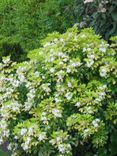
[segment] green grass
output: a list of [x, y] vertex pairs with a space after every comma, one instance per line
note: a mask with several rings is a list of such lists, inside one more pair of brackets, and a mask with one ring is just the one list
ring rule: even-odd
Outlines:
[[8, 153], [8, 152], [3, 151], [0, 147], [0, 156], [10, 156]]

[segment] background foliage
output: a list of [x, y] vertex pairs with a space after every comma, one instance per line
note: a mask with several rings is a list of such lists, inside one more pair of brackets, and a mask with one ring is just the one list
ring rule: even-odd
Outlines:
[[[76, 0], [76, 5], [74, 6], [80, 6], [79, 3], [82, 4], [82, 13], [81, 17], [83, 22], [89, 27], [89, 26], [93, 27], [96, 33], [101, 35], [102, 36], [106, 39], [108, 40], [110, 36], [117, 35], [117, 1], [115, 0], [93, 0], [93, 2], [83, 4], [83, 0], [79, 1]], [[80, 7], [78, 10], [80, 14], [81, 12]]]
[[67, 11], [71, 4], [70, 0], [62, 0], [58, 1], [52, 0], [41, 0], [43, 1], [37, 0], [19, 0], [21, 1], [13, 0], [3, 1], [0, 4], [0, 23], [1, 27], [0, 30], [0, 34], [4, 37], [11, 37], [18, 41], [23, 47], [24, 48], [29, 50], [34, 48], [39, 47], [39, 40], [44, 37], [45, 37], [47, 33], [54, 31], [58, 31], [62, 32], [66, 30], [66, 28], [70, 27], [72, 22], [72, 18], [73, 17], [69, 16], [69, 11]]

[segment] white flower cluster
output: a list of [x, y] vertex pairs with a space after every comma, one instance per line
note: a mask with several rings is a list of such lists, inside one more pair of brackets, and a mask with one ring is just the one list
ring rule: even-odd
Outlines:
[[21, 144], [21, 148], [22, 147], [24, 151], [29, 152], [27, 151], [31, 148], [29, 144], [30, 144], [31, 140], [31, 138], [29, 137], [27, 137], [24, 143]]
[[40, 142], [42, 141], [45, 141], [47, 137], [46, 136], [46, 132], [41, 132], [40, 134], [39, 132], [38, 139]]
[[61, 118], [62, 116], [61, 111], [55, 108], [52, 110], [53, 115], [56, 117]]
[[47, 111], [42, 112], [41, 114], [41, 118], [40, 119], [43, 123], [44, 124], [48, 124], [48, 121], [51, 120], [47, 117], [51, 114], [52, 114], [54, 118], [61, 118], [62, 116], [62, 111], [58, 106], [60, 105], [56, 106], [55, 104], [55, 106], [51, 108], [51, 106], [49, 109], [47, 105]]
[[52, 46], [54, 43], [47, 42], [44, 46], [45, 48], [49, 46]]
[[65, 97], [68, 101], [71, 100], [72, 96], [72, 93], [68, 92], [65, 94]]
[[44, 124], [48, 124], [48, 120], [47, 116], [46, 118], [47, 114], [46, 112], [42, 112], [41, 116], [40, 120], [41, 118], [41, 120]]
[[95, 128], [97, 128], [99, 125], [100, 121], [101, 120], [97, 118], [93, 120], [92, 123]]
[[41, 86], [44, 92], [45, 91], [48, 95], [51, 91], [50, 87], [52, 85], [49, 83], [44, 83], [46, 84], [42, 84], [42, 86]]
[[10, 133], [9, 129], [8, 128], [8, 123], [4, 120], [2, 119], [0, 122], [0, 144], [4, 143], [5, 139], [9, 137]]
[[54, 138], [50, 140], [50, 143], [56, 147], [57, 149], [58, 147], [58, 151], [62, 154], [69, 154], [71, 151], [71, 145], [69, 143], [65, 143], [68, 139], [69, 136], [67, 135], [62, 131], [58, 132], [56, 132], [56, 136], [54, 136]]
[[101, 68], [100, 66], [100, 72], [99, 70], [100, 73], [101, 78], [102, 77], [106, 77], [109, 69], [108, 70], [108, 66], [102, 66]]
[[85, 46], [83, 49], [84, 54], [85, 53], [87, 53], [87, 59], [85, 59], [86, 63], [86, 67], [90, 68], [90, 66], [91, 68], [94, 63], [95, 57], [96, 57], [94, 52], [91, 51], [93, 50], [89, 47], [86, 48]]
[[[0, 109], [0, 113], [2, 118], [4, 118], [4, 120], [7, 120], [14, 117], [14, 115], [19, 113], [20, 113], [20, 111], [22, 107], [22, 105], [17, 102], [19, 101], [12, 101], [12, 102], [2, 106]], [[13, 115], [14, 112], [16, 114]], [[12, 112], [12, 115], [11, 113]]]
[[91, 3], [95, 1], [96, 0], [85, 0], [84, 3], [84, 4], [89, 3]]
[[85, 139], [89, 137], [90, 135], [90, 129], [88, 128], [84, 130], [83, 135], [84, 140]]
[[33, 105], [35, 96], [35, 92], [36, 92], [34, 88], [31, 88], [27, 94], [27, 99], [25, 103], [24, 104], [25, 109], [26, 111], [30, 110]]
[[105, 100], [106, 94], [106, 92], [105, 91], [107, 87], [108, 86], [104, 85], [99, 87], [98, 96], [95, 100], [96, 103], [100, 103], [104, 98]]
[[30, 65], [28, 65], [28, 62], [24, 62], [24, 66], [22, 67], [23, 66], [19, 67], [18, 68], [16, 72], [16, 73], [18, 77], [18, 79], [21, 83], [26, 82], [27, 82], [27, 80], [25, 74], [28, 70], [29, 67], [30, 69]]
[[36, 144], [34, 145], [41, 143], [39, 142], [43, 142], [47, 139], [46, 132], [40, 132], [38, 126], [37, 128], [34, 124], [34, 126], [27, 128], [24, 127], [20, 129], [20, 134], [18, 131], [17, 136], [16, 134], [14, 138], [16, 141], [19, 137], [19, 140], [21, 137], [22, 142], [21, 147], [22, 147], [24, 151], [28, 152], [34, 144]]
[[10, 57], [11, 56], [6, 56], [8, 57], [3, 57], [2, 61], [4, 65], [6, 65], [10, 63], [11, 62]]
[[69, 144], [59, 144], [58, 147], [59, 152], [63, 154], [66, 154], [64, 153], [69, 154], [71, 150], [71, 145]]
[[14, 154], [16, 150], [17, 150], [18, 146], [18, 144], [16, 143], [9, 143], [8, 148], [9, 151], [13, 151]]

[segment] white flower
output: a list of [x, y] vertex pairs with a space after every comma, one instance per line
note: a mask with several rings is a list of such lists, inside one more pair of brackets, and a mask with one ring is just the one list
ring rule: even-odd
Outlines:
[[72, 96], [72, 94], [68, 92], [68, 93], [65, 94], [65, 97], [68, 99], [66, 100], [71, 100]]
[[87, 57], [91, 59], [91, 60], [95, 58], [95, 55], [93, 54], [88, 54]]
[[54, 144], [56, 143], [54, 139], [52, 139], [49, 141], [52, 145], [56, 145]]
[[79, 23], [76, 23], [72, 26], [74, 27], [78, 27], [79, 25]]
[[27, 137], [25, 144], [29, 144], [31, 140], [31, 138], [29, 137]]
[[76, 67], [78, 67], [82, 65], [82, 63], [80, 62], [76, 62]]
[[67, 73], [70, 73], [71, 71], [71, 69], [69, 68], [67, 68]]
[[95, 128], [97, 128], [99, 125], [100, 119], [96, 118], [98, 119], [93, 120], [92, 123]]
[[53, 40], [56, 42], [59, 40], [56, 38]]
[[63, 81], [63, 76], [59, 75], [58, 77], [58, 81]]
[[20, 81], [16, 80], [15, 79], [12, 83], [13, 87], [18, 87], [20, 85]]
[[58, 147], [59, 152], [64, 153], [65, 153], [65, 149], [64, 145], [60, 144]]
[[39, 77], [40, 73], [37, 71], [34, 73], [36, 77]]
[[48, 114], [46, 112], [42, 112], [42, 116], [44, 116]]
[[87, 48], [87, 51], [90, 51], [91, 49], [92, 48]]
[[10, 57], [8, 56], [9, 57], [4, 57], [2, 61], [3, 61], [4, 64], [6, 64], [10, 61]]
[[59, 112], [61, 111], [57, 109], [53, 109], [52, 112], [55, 117], [57, 117], [61, 118], [62, 116], [61, 112]]
[[46, 116], [42, 116], [41, 119], [43, 121], [47, 121], [47, 117]]
[[49, 123], [48, 122], [46, 115], [45, 117], [46, 113], [47, 112], [43, 112], [41, 116], [41, 121], [45, 124]]
[[72, 67], [76, 67], [76, 65], [74, 61], [71, 65]]
[[54, 99], [56, 103], [62, 102], [61, 101], [61, 100], [57, 98]]
[[44, 132], [40, 133], [38, 136], [38, 140], [41, 141], [45, 140], [46, 136], [46, 133]]
[[26, 128], [22, 128], [20, 134], [23, 135], [27, 132], [27, 129]]
[[80, 28], [82, 28], [86, 26], [86, 22], [84, 21], [80, 22], [80, 26], [79, 24]]
[[82, 33], [81, 38], [85, 38], [86, 36], [87, 35], [83, 34]]
[[17, 141], [18, 137], [19, 136], [14, 136], [14, 140], [15, 138]]
[[100, 86], [99, 89], [101, 90], [105, 90], [107, 87], [106, 83], [105, 85]]
[[31, 135], [33, 135], [33, 127], [30, 127], [28, 130], [28, 134]]
[[[98, 8], [99, 12], [105, 13], [106, 12], [106, 8], [104, 7], [103, 3], [100, 3]], [[108, 2], [107, 0], [106, 2]]]
[[93, 62], [95, 61], [91, 60], [86, 62], [86, 66], [89, 68], [95, 63]]
[[103, 97], [107, 94], [105, 92], [99, 92], [99, 96]]
[[50, 60], [50, 62], [53, 62], [54, 61], [54, 57], [51, 57]]
[[71, 82], [68, 82], [68, 87], [70, 87], [71, 89], [72, 85]]
[[28, 144], [23, 144], [21, 145], [24, 151], [27, 151], [29, 148]]
[[89, 134], [90, 129], [85, 129], [83, 133], [85, 133], [83, 135], [85, 139]]
[[9, 135], [9, 130], [4, 130], [3, 132], [3, 136], [8, 137]]
[[51, 45], [53, 45], [49, 42], [47, 42], [44, 46], [45, 48]]
[[58, 55], [59, 57], [63, 57], [64, 55], [64, 53], [63, 52], [59, 52]]
[[42, 88], [46, 93], [47, 91], [47, 93], [51, 91], [51, 89], [49, 87], [50, 84], [49, 83], [47, 84], [42, 84]]
[[105, 68], [101, 68], [100, 71], [100, 75], [101, 77], [105, 77], [107, 74], [107, 69]]
[[45, 77], [46, 76], [42, 75], [42, 79], [45, 79]]
[[80, 101], [79, 103], [78, 101], [75, 105], [75, 106], [80, 107], [81, 105]]
[[101, 10], [100, 8], [100, 12], [105, 13], [106, 12], [106, 8], [102, 8]]
[[50, 68], [50, 72], [53, 73], [54, 73], [55, 69], [54, 68]]
[[0, 145], [4, 142], [2, 138], [0, 138]]
[[59, 39], [61, 40], [59, 41], [64, 42], [64, 39], [62, 38]]
[[98, 98], [96, 98], [95, 101], [96, 103], [101, 102], [102, 99]]
[[58, 136], [56, 139], [56, 142], [59, 143], [62, 141], [62, 138]]
[[20, 81], [21, 82], [26, 82], [26, 79], [24, 75], [23, 74], [19, 74], [18, 77], [18, 78]]
[[83, 52], [86, 52], [88, 50], [85, 48], [83, 48]]
[[69, 60], [66, 58], [64, 58], [63, 61], [66, 62]]
[[86, 112], [88, 112], [88, 114], [93, 114], [94, 113], [92, 109], [93, 108], [89, 106], [89, 107], [86, 108]]
[[7, 148], [9, 148], [7, 149], [11, 151], [12, 149], [12, 143], [10, 143]]
[[84, 4], [89, 3], [91, 3], [95, 1], [93, 0], [85, 0], [84, 3]]
[[104, 47], [100, 47], [99, 50], [104, 53], [106, 52], [106, 48]]
[[61, 60], [61, 62], [59, 62], [59, 65], [63, 65], [64, 64]]

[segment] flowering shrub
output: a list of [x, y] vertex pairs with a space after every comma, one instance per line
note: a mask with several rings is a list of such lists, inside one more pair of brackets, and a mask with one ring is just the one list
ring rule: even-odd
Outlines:
[[54, 33], [49, 35], [46, 39], [42, 41], [42, 47], [31, 52], [29, 54], [30, 61], [17, 64], [10, 61], [9, 57], [4, 58], [0, 66], [0, 135], [0, 144], [4, 143], [5, 141], [9, 141], [8, 149], [12, 151], [12, 156], [38, 156], [60, 156], [91, 155], [96, 156], [101, 155], [106, 156], [113, 152], [112, 148], [117, 136], [116, 130], [117, 124], [117, 96], [116, 98], [117, 91], [116, 87], [117, 81], [117, 67], [115, 42], [112, 47], [105, 41], [95, 34], [93, 30], [89, 28], [79, 31], [75, 27], [70, 29], [64, 34]]

